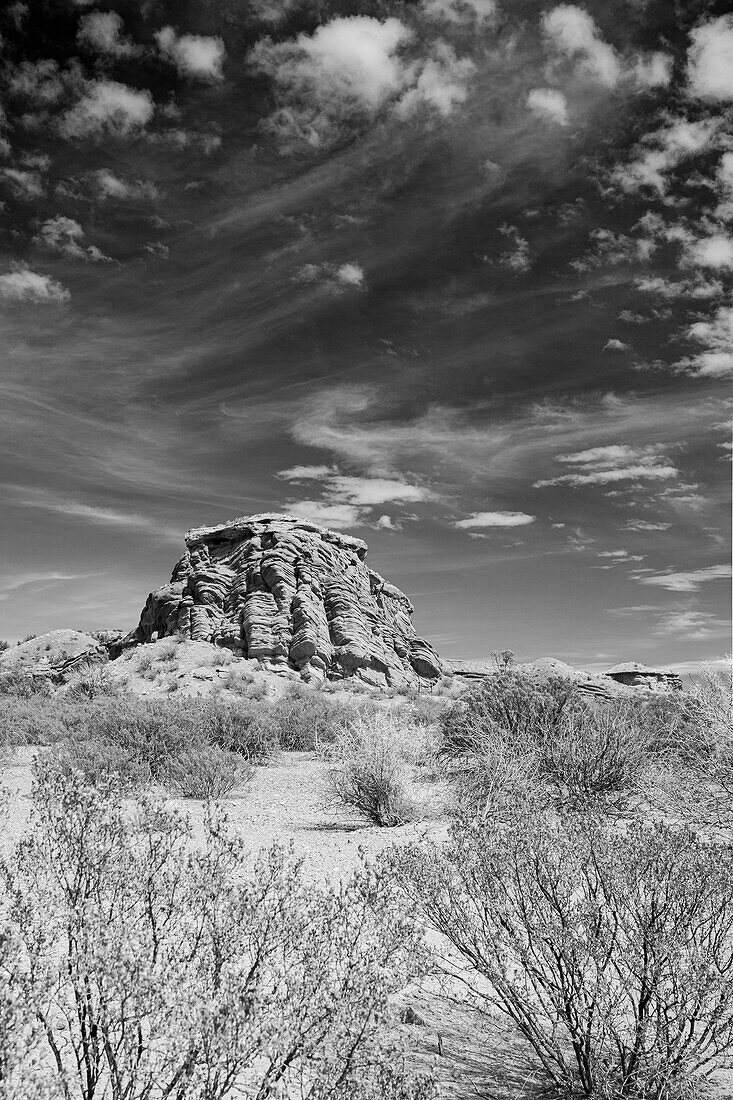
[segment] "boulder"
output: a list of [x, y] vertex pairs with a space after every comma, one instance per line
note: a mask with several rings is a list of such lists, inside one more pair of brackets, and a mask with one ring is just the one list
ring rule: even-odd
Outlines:
[[445, 672], [442, 661], [429, 643], [417, 637], [412, 624], [413, 607], [406, 595], [366, 565], [367, 545], [361, 540], [288, 515], [264, 514], [239, 518], [220, 525], [193, 529], [185, 537], [186, 551], [173, 570], [170, 582], [149, 595], [136, 628], [113, 647], [112, 656], [117, 656], [126, 649], [171, 635], [224, 645], [240, 657], [254, 659], [278, 672], [297, 670], [304, 679], [339, 679], [354, 676], [376, 687], [398, 687], [437, 679]]

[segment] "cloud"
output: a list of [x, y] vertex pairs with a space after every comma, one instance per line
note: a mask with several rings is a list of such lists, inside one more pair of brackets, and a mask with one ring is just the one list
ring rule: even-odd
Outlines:
[[155, 35], [161, 54], [175, 66], [181, 76], [194, 80], [201, 80], [207, 82], [218, 82], [223, 80], [223, 64], [225, 57], [224, 43], [221, 38], [185, 34], [179, 37], [173, 27], [165, 26]]
[[324, 478], [336, 472], [334, 467], [323, 465], [298, 465], [278, 472], [277, 476], [286, 480], [316, 480]]
[[29, 571], [9, 576], [0, 583], [0, 601], [5, 601], [21, 589], [31, 585], [35, 588], [40, 586], [45, 587], [62, 582], [85, 580], [92, 576], [102, 576], [102, 573], [65, 573], [54, 571], [35, 572]]
[[45, 185], [39, 172], [13, 168], [3, 168], [0, 172], [0, 178], [10, 189], [16, 198], [25, 201], [34, 201], [45, 194]]
[[426, 17], [440, 21], [457, 24], [469, 22], [490, 23], [494, 21], [497, 13], [497, 7], [496, 0], [422, 0], [420, 11]]
[[576, 487], [588, 485], [604, 485], [627, 480], [664, 480], [679, 476], [679, 471], [661, 454], [659, 446], [634, 447], [626, 445], [608, 445], [589, 449], [572, 454], [561, 454], [556, 456], [557, 461], [575, 467], [573, 472], [535, 482], [535, 488], [565, 484]]
[[716, 233], [696, 241], [686, 249], [684, 260], [686, 264], [720, 270], [728, 270], [733, 269], [733, 238], [723, 233]]
[[430, 56], [409, 61], [399, 52], [414, 41], [414, 32], [395, 17], [381, 21], [370, 16], [338, 17], [316, 28], [312, 34], [300, 33], [295, 40], [276, 43], [268, 38], [260, 40], [249, 53], [250, 67], [272, 79], [279, 108], [266, 120], [266, 127], [286, 153], [300, 146], [327, 147], [372, 120], [389, 107], [405, 119], [423, 105], [447, 117], [467, 96], [467, 84], [476, 66], [468, 59], [459, 59], [450, 45], [440, 40], [433, 44]]
[[610, 338], [603, 347], [602, 351], [612, 351], [623, 352], [631, 350], [629, 345], [618, 339], [614, 338]]
[[[345, 528], [351, 526], [387, 526], [384, 515], [376, 520], [373, 516], [372, 509], [391, 503], [399, 504], [416, 503], [432, 499], [433, 493], [426, 487], [409, 482], [399, 477], [382, 477], [343, 475], [334, 467], [324, 466], [296, 466], [289, 469], [280, 471], [277, 476], [290, 481], [311, 480], [321, 482], [322, 500], [288, 500], [284, 506], [290, 512], [307, 515], [326, 526]], [[389, 520], [393, 530], [398, 528]]]
[[654, 631], [655, 635], [681, 635], [687, 640], [703, 640], [709, 638], [730, 636], [730, 623], [723, 620], [711, 612], [689, 609], [679, 609], [660, 614], [657, 625]]
[[567, 100], [564, 94], [557, 89], [547, 88], [533, 88], [527, 96], [527, 105], [532, 112], [543, 121], [567, 127], [569, 121]]
[[671, 524], [667, 522], [654, 522], [637, 519], [629, 519], [626, 524], [626, 529], [634, 531], [664, 531], [670, 528]]
[[690, 120], [684, 117], [678, 117], [644, 136], [634, 149], [634, 158], [628, 164], [615, 167], [611, 177], [626, 193], [648, 189], [664, 196], [668, 190], [670, 173], [684, 162], [714, 148], [721, 135], [720, 120], [713, 118]]
[[356, 527], [363, 526], [363, 513], [359, 506], [310, 500], [290, 501], [287, 506], [288, 512], [299, 517], [332, 529], [351, 529]]
[[124, 24], [120, 15], [115, 12], [95, 12], [81, 16], [77, 38], [78, 44], [100, 54], [116, 58], [131, 57], [141, 54], [142, 49], [122, 34]]
[[680, 361], [676, 366], [689, 370], [697, 377], [724, 377], [733, 373], [733, 306], [720, 307], [711, 318], [693, 323], [688, 329], [686, 334], [688, 339], [704, 345], [705, 349]]
[[724, 15], [692, 30], [690, 37], [692, 43], [688, 52], [687, 74], [689, 91], [698, 98], [710, 101], [725, 102], [733, 101], [733, 15]]
[[608, 87], [615, 87], [621, 76], [621, 66], [616, 50], [602, 40], [591, 16], [583, 9], [573, 5], [563, 4], [542, 15], [542, 26], [544, 34], [557, 52], [572, 60], [578, 60], [580, 69], [584, 74]]
[[650, 586], [661, 587], [671, 591], [690, 592], [699, 590], [700, 585], [712, 581], [730, 578], [731, 574], [731, 566], [726, 564], [715, 565], [687, 572], [677, 572], [673, 571], [637, 578], [639, 583]]
[[348, 289], [362, 289], [365, 285], [365, 275], [362, 266], [353, 260], [339, 265], [324, 262], [319, 264], [307, 264], [298, 269], [295, 277], [297, 281], [305, 284], [318, 283], [332, 291], [338, 293]]
[[453, 522], [455, 527], [461, 529], [506, 528], [524, 526], [535, 522], [536, 517], [520, 511], [496, 511], [494, 512], [476, 512], [461, 520]]
[[661, 52], [624, 56], [604, 41], [593, 19], [585, 9], [572, 4], [562, 4], [543, 14], [541, 22], [546, 40], [556, 54], [576, 63], [578, 74], [609, 88], [615, 88], [622, 80], [643, 89], [665, 87], [670, 83], [674, 58]]
[[132, 180], [118, 177], [108, 170], [101, 169], [93, 173], [93, 177], [97, 197], [102, 200], [111, 199], [122, 201], [143, 200], [154, 200], [160, 195], [154, 183], [138, 179]]
[[43, 59], [33, 62], [24, 60], [8, 73], [8, 90], [12, 96], [28, 100], [34, 107], [46, 107], [55, 103], [63, 96], [66, 82], [60, 71], [58, 63], [51, 59]]
[[475, 64], [468, 58], [458, 58], [450, 44], [439, 41], [433, 46], [434, 54], [423, 61], [415, 84], [404, 93], [396, 107], [397, 116], [407, 119], [422, 107], [432, 108], [443, 117], [451, 115], [455, 108], [466, 100], [468, 93], [468, 83], [476, 68]]
[[89, 84], [85, 93], [79, 101], [62, 116], [59, 129], [63, 136], [69, 138], [98, 137], [105, 133], [115, 136], [127, 136], [142, 130], [152, 118], [154, 107], [152, 95], [147, 89], [138, 90], [112, 80], [100, 80]]
[[17, 485], [5, 485], [1, 488], [11, 497], [13, 505], [60, 515], [97, 526], [146, 531], [165, 540], [180, 543], [181, 535], [179, 530], [169, 528], [159, 522], [158, 517], [148, 517], [138, 513], [124, 512], [108, 507], [87, 504], [63, 493]]
[[511, 246], [509, 250], [502, 252], [496, 261], [499, 266], [519, 274], [523, 274], [530, 270], [534, 258], [527, 240], [521, 236], [516, 226], [510, 225], [503, 225], [499, 227], [499, 232], [507, 239]]
[[32, 271], [26, 267], [19, 267], [14, 270], [0, 276], [0, 299], [31, 303], [58, 302], [67, 301], [70, 297], [70, 292], [49, 275], [43, 275]]
[[96, 246], [83, 246], [83, 241], [85, 234], [80, 224], [72, 219], [60, 215], [43, 222], [33, 240], [34, 244], [74, 259], [80, 259], [96, 262], [110, 262], [109, 257], [105, 256]]

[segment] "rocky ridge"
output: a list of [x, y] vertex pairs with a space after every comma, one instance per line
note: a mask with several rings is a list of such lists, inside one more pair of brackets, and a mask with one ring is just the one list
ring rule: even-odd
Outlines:
[[375, 687], [398, 687], [439, 678], [444, 671], [442, 661], [430, 644], [416, 635], [411, 619], [414, 609], [406, 595], [365, 564], [367, 545], [361, 540], [288, 515], [260, 514], [190, 531], [185, 535], [186, 551], [173, 570], [170, 582], [149, 595], [136, 629], [110, 648], [114, 656], [133, 646], [171, 635], [223, 645], [239, 656], [256, 660], [275, 671], [297, 670], [305, 680], [339, 679], [354, 676]]

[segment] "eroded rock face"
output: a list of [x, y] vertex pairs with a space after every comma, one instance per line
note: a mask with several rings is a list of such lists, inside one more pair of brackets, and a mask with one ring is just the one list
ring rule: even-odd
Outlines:
[[353, 675], [375, 686], [399, 686], [440, 677], [444, 665], [430, 644], [416, 636], [411, 621], [413, 606], [405, 595], [364, 564], [368, 546], [362, 541], [289, 516], [257, 514], [214, 527], [193, 529], [185, 537], [187, 550], [174, 569], [170, 582], [149, 596], [136, 629], [121, 642], [116, 651], [171, 634], [225, 645], [244, 658], [255, 658], [273, 668], [296, 668], [304, 678], [338, 679]]

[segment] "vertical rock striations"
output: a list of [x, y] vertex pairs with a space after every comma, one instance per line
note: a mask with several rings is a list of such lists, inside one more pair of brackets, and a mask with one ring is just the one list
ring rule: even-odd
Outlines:
[[443, 664], [431, 646], [415, 635], [411, 620], [413, 607], [405, 595], [365, 565], [367, 549], [365, 542], [286, 515], [255, 515], [213, 527], [192, 529], [185, 537], [187, 551], [175, 567], [170, 583], [149, 596], [136, 629], [120, 642], [118, 651], [168, 634], [223, 644], [245, 658], [256, 659], [274, 668], [297, 668], [304, 678], [337, 679], [353, 675], [375, 686], [401, 686], [441, 676]]

